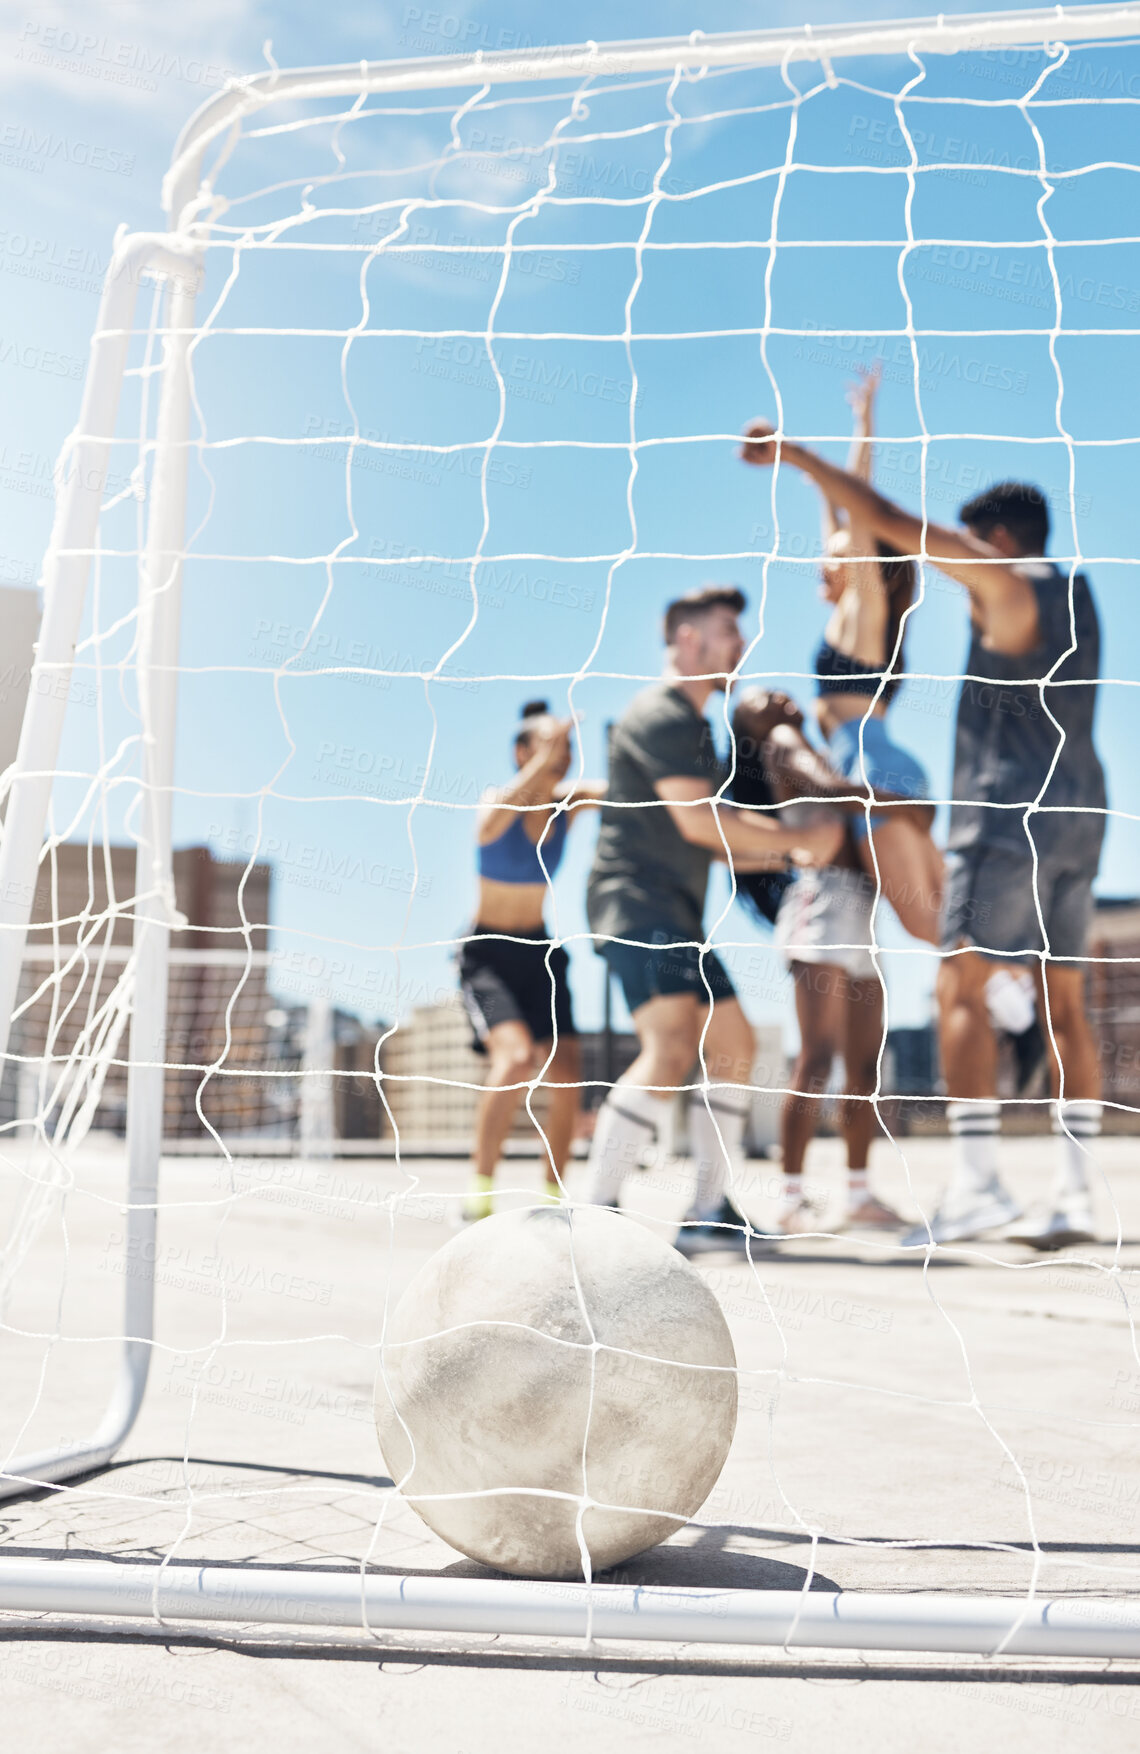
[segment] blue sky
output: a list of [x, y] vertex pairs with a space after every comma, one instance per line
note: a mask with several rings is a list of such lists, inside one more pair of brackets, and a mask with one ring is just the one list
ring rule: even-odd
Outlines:
[[[363, 436], [404, 447], [358, 451], [348, 518], [339, 337], [212, 337], [197, 350], [197, 392], [211, 443], [261, 434], [290, 443], [209, 449], [190, 474], [195, 557], [186, 572], [176, 837], [234, 857], [258, 845], [278, 866], [274, 922], [281, 989], [298, 999], [324, 988], [345, 1007], [385, 1018], [454, 984], [447, 946], [471, 917], [473, 808], [482, 786], [503, 777], [519, 701], [535, 694], [580, 711], [586, 771], [600, 772], [605, 724], [661, 662], [656, 626], [667, 598], [707, 578], [735, 578], [750, 595], [748, 668], [803, 696], [823, 618], [814, 580], [818, 511], [806, 486], [788, 475], [777, 486], [738, 465], [726, 436], [782, 399], [788, 430], [819, 437], [846, 432], [845, 386], [859, 365], [882, 360], [880, 485], [916, 505], [924, 423], [930, 516], [950, 520], [961, 500], [996, 476], [1037, 479], [1053, 496], [1056, 553], [1088, 555], [1105, 627], [1105, 677], [1097, 729], [1114, 807], [1099, 889], [1132, 893], [1140, 783], [1131, 757], [1138, 655], [1133, 598], [1137, 508], [1129, 443], [1077, 445], [1073, 506], [1062, 429], [1079, 441], [1136, 439], [1140, 244], [1105, 242], [1131, 230], [1136, 171], [1083, 165], [1134, 159], [1135, 105], [1087, 99], [1140, 96], [1140, 53], [1094, 46], [1051, 74], [1041, 95], [1080, 101], [1033, 110], [1056, 186], [1045, 210], [1059, 248], [1062, 402], [1046, 335], [1057, 315], [1038, 206], [1037, 146], [1018, 100], [1046, 66], [1033, 52], [931, 61], [903, 111], [920, 161], [951, 166], [916, 178], [904, 288], [899, 283], [909, 158], [889, 96], [919, 71], [901, 61], [843, 62], [835, 90], [799, 63], [795, 171], [780, 185], [791, 114], [788, 89], [771, 69], [681, 83], [670, 133], [666, 75], [588, 92], [588, 114], [569, 119], [574, 88], [495, 90], [459, 124], [460, 153], [448, 149], [452, 111], [470, 92], [427, 94], [421, 115], [372, 115], [243, 144], [219, 184], [230, 200], [219, 237], [296, 212], [306, 183], [313, 206], [354, 209], [283, 234], [356, 251], [246, 251], [213, 327], [347, 328], [361, 321], [360, 245], [376, 248], [365, 273], [369, 331], [349, 348], [345, 379]], [[74, 422], [100, 280], [115, 226], [156, 227], [159, 185], [179, 126], [229, 72], [259, 69], [267, 37], [282, 67], [534, 42], [534, 9], [512, 4], [334, 10], [206, 4], [161, 19], [144, 7], [96, 7], [82, 36], [62, 13], [3, 5], [5, 230], [0, 240], [1, 579], [33, 583], [50, 525], [50, 464]], [[955, 680], [967, 643], [962, 594], [931, 573], [907, 650], [912, 679], [893, 711], [894, 733], [929, 766], [936, 796], [948, 797]], [[557, 195], [513, 228], [516, 253], [495, 317], [495, 357], [507, 388], [501, 436], [487, 467], [488, 530], [474, 627], [466, 561], [479, 547], [481, 450], [434, 455], [425, 444], [480, 444], [496, 426], [500, 399], [483, 341], [498, 283], [500, 247], [514, 213], [547, 184], [558, 122]], [[675, 5], [606, 4], [543, 13], [547, 41], [689, 33], [693, 14]], [[592, 826], [581, 824], [557, 883], [557, 929], [571, 939], [579, 1014], [589, 1024], [600, 1014], [601, 966], [581, 937]], [[770, 952], [736, 909], [720, 926], [756, 1020], [782, 1018], [788, 995]], [[113, 665], [128, 652], [132, 566], [107, 559], [100, 572], [101, 661]], [[934, 969], [885, 927], [894, 1020], [922, 1020]], [[631, 314], [636, 429], [638, 450], [635, 553], [627, 503], [632, 375], [621, 337], [649, 192], [659, 175], [646, 249]], [[798, 8], [702, 7], [705, 32], [801, 22]], [[90, 771], [96, 714], [78, 690], [64, 759]], [[107, 547], [133, 547], [139, 508], [130, 502], [104, 520]], [[131, 728], [129, 679], [103, 712], [108, 747]], [[417, 200], [399, 251], [379, 249], [399, 200]], [[201, 312], [213, 307], [234, 255], [212, 250]], [[891, 15], [890, 8], [819, 5], [812, 22]], [[746, 334], [679, 340], [683, 330], [756, 330], [766, 322], [795, 336]], [[138, 434], [138, 377], [125, 392], [121, 436]], [[129, 760], [110, 796], [116, 833], [131, 791]], [[905, 290], [918, 336], [920, 395], [915, 392]], [[136, 458], [126, 442], [115, 456], [123, 482]], [[777, 252], [766, 249], [778, 192]], [[60, 820], [77, 792], [59, 787]]]

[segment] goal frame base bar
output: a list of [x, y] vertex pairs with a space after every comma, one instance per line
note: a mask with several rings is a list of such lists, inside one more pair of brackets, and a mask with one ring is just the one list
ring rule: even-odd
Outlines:
[[343, 1628], [386, 1633], [492, 1634], [678, 1643], [1043, 1657], [1140, 1659], [1140, 1602], [984, 1596], [681, 1589], [430, 1576], [400, 1576], [322, 1571], [12, 1558], [0, 1565], [0, 1611], [197, 1622]]

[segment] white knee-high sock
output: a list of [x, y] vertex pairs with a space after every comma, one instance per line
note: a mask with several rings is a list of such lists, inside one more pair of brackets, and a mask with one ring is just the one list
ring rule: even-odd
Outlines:
[[1066, 1100], [1054, 1104], [1052, 1125], [1055, 1138], [1056, 1162], [1053, 1185], [1053, 1196], [1058, 1202], [1088, 1193], [1091, 1142], [1099, 1136], [1101, 1128], [1102, 1104], [1097, 1100]]
[[734, 1086], [711, 1083], [708, 1087], [708, 1105], [703, 1091], [691, 1091], [688, 1106], [689, 1141], [696, 1170], [693, 1212], [700, 1219], [712, 1218], [721, 1206], [732, 1166], [740, 1160], [744, 1132], [751, 1100], [750, 1095]]
[[1000, 1104], [995, 1100], [979, 1101], [953, 1101], [947, 1104], [947, 1120], [954, 1148], [954, 1156], [950, 1191], [958, 1196], [979, 1193], [997, 1176], [997, 1143], [1000, 1127]]
[[666, 1101], [644, 1089], [619, 1081], [609, 1092], [599, 1110], [591, 1145], [589, 1159], [592, 1175], [590, 1201], [601, 1206], [617, 1201], [625, 1176], [637, 1167], [643, 1150], [652, 1139], [665, 1116]]

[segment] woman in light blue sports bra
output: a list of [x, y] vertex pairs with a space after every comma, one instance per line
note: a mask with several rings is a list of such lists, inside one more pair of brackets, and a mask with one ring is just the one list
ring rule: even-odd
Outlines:
[[[822, 596], [833, 608], [815, 658], [818, 693], [816, 715], [834, 765], [856, 784], [916, 801], [913, 807], [896, 805], [870, 814], [871, 848], [866, 816], [851, 816], [850, 825], [861, 865], [874, 881], [877, 865], [883, 891], [907, 931], [920, 940], [938, 944], [943, 860], [929, 833], [934, 816], [926, 774], [918, 761], [890, 738], [885, 716], [902, 680], [904, 619], [915, 598], [915, 564], [876, 543], [870, 532], [848, 523], [825, 500], [823, 511], [825, 558], [822, 568]], [[866, 374], [850, 397], [856, 413], [855, 439], [848, 467], [871, 480], [874, 399], [878, 389], [878, 371]]]
[[562, 860], [568, 831], [583, 807], [600, 802], [605, 786], [595, 782], [564, 783], [571, 760], [571, 722], [553, 718], [544, 700], [525, 704], [513, 744], [517, 774], [507, 786], [491, 790], [482, 798], [477, 837], [479, 896], [476, 920], [459, 956], [461, 992], [471, 1021], [476, 1049], [490, 1058], [485, 1088], [478, 1105], [471, 1183], [462, 1214], [468, 1222], [490, 1215], [496, 1164], [529, 1081], [541, 1067], [551, 1090], [545, 1123], [546, 1197], [558, 1200], [580, 1110], [580, 1060], [567, 978], [568, 958], [564, 948], [551, 945], [543, 916], [549, 883]]

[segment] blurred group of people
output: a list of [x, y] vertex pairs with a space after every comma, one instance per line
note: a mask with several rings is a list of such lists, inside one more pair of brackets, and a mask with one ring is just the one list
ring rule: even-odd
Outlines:
[[[1024, 482], [1000, 482], [961, 507], [959, 528], [937, 525], [887, 499], [873, 487], [875, 377], [855, 386], [853, 453], [843, 469], [757, 420], [747, 429], [740, 458], [757, 470], [796, 468], [819, 488], [823, 522], [822, 594], [827, 606], [810, 709], [781, 692], [739, 685], [746, 597], [735, 585], [710, 585], [672, 601], [665, 612], [663, 676], [633, 699], [611, 729], [606, 780], [570, 779], [572, 724], [529, 702], [514, 735], [515, 776], [485, 797], [478, 824], [478, 917], [461, 950], [461, 984], [478, 1045], [489, 1057], [465, 1216], [474, 1221], [491, 1211], [495, 1167], [520, 1102], [540, 1074], [551, 1095], [543, 1127], [549, 1198], [560, 1198], [578, 1114], [581, 1074], [564, 951], [548, 934], [543, 907], [570, 830], [588, 808], [601, 813], [586, 902], [591, 933], [627, 1001], [640, 1051], [600, 1106], [590, 1150], [590, 1199], [613, 1207], [683, 1091], [695, 1183], [675, 1244], [685, 1255], [759, 1249], [821, 1228], [820, 1212], [804, 1188], [804, 1159], [840, 1061], [840, 1111], [848, 1161], [844, 1226], [900, 1236], [903, 1245], [955, 1242], [997, 1231], [1044, 1250], [1094, 1238], [1089, 1150], [1102, 1122], [1098, 1068], [1083, 1002], [1083, 959], [1106, 812], [1104, 776], [1091, 738], [1100, 658], [1097, 614], [1087, 579], [1046, 559], [1050, 518], [1042, 491]], [[876, 928], [881, 898], [915, 940], [937, 949], [939, 1041], [953, 1155], [950, 1177], [936, 1210], [909, 1228], [867, 1183], [870, 1144], [885, 1131], [880, 1107], [885, 990]], [[740, 905], [772, 936], [792, 976], [800, 1045], [782, 1107], [783, 1193], [774, 1229], [758, 1233], [731, 1192], [753, 1094], [754, 1033], [706, 932], [706, 889], [713, 860], [728, 863]], [[934, 843], [935, 810], [924, 768], [892, 735], [889, 712], [905, 677], [906, 634], [927, 565], [960, 584], [968, 596], [971, 638], [959, 689], [947, 847]], [[1055, 1164], [1039, 1208], [1025, 1215], [999, 1175], [996, 1028], [1019, 1041], [1019, 1091], [1044, 1057], [1051, 1082]], [[720, 749], [706, 708], [726, 693], [727, 751]]]

